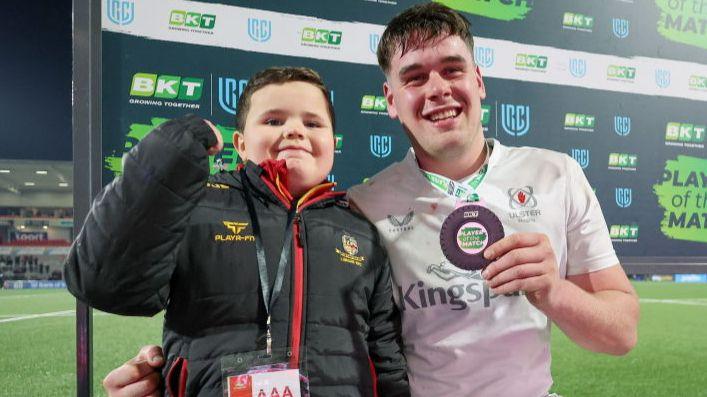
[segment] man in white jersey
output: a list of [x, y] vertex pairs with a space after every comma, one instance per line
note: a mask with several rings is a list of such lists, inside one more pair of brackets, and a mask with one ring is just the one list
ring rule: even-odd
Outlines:
[[[456, 12], [436, 3], [411, 7], [391, 21], [381, 39], [377, 56], [386, 77], [384, 88], [390, 116], [399, 120], [410, 138], [412, 148], [405, 159], [349, 191], [350, 200], [376, 225], [388, 250], [391, 261], [396, 302], [402, 311], [404, 345], [413, 397], [460, 396], [544, 397], [552, 384], [550, 369], [550, 325], [553, 321], [576, 343], [595, 352], [624, 355], [636, 344], [639, 310], [636, 296], [615, 255], [598, 202], [579, 166], [566, 155], [544, 149], [507, 147], [494, 140], [484, 140], [481, 123], [481, 101], [486, 95], [481, 73], [473, 61], [473, 42], [468, 21]], [[457, 205], [467, 199], [478, 202], [493, 212], [501, 221], [506, 237], [486, 248], [484, 255], [494, 261], [482, 272], [465, 270], [449, 263], [441, 249], [439, 233], [444, 221]], [[111, 395], [141, 396], [136, 390], [152, 390], [159, 379], [149, 367], [162, 365], [159, 348], [146, 346], [137, 357], [109, 375], [104, 384]]]
[[[487, 96], [481, 74], [473, 59], [473, 42], [468, 21], [456, 12], [436, 3], [414, 6], [393, 19], [380, 39], [377, 58], [386, 78], [384, 89], [389, 116], [400, 121], [413, 146], [405, 158], [348, 192], [352, 202], [376, 225], [388, 250], [391, 261], [396, 301], [403, 313], [403, 338], [413, 396], [546, 396], [552, 384], [550, 369], [550, 322], [554, 322], [576, 343], [592, 351], [624, 355], [636, 344], [639, 309], [636, 295], [616, 257], [599, 204], [578, 164], [566, 155], [544, 149], [507, 147], [494, 140], [484, 140], [481, 122], [481, 101]], [[483, 272], [466, 270], [449, 263], [440, 246], [440, 228], [457, 205], [467, 200], [476, 201], [493, 212], [501, 221], [506, 237], [488, 247], [483, 255], [493, 261]]]

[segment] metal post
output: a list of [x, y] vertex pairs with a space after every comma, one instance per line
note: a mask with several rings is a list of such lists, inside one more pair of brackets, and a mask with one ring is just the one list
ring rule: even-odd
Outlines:
[[[73, 64], [72, 107], [74, 178], [74, 236], [78, 235], [82, 222], [90, 208], [90, 203], [101, 187], [101, 9], [101, 2], [97, 0], [73, 0]], [[90, 397], [92, 393], [92, 308], [77, 300], [76, 311], [76, 343], [77, 397]]]

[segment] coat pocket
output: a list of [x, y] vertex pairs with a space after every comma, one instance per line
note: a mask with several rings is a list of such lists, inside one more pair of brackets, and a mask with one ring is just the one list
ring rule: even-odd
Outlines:
[[173, 362], [168, 371], [165, 381], [167, 391], [169, 396], [174, 397], [186, 397], [186, 388], [188, 372], [188, 360], [182, 357], [177, 357]]

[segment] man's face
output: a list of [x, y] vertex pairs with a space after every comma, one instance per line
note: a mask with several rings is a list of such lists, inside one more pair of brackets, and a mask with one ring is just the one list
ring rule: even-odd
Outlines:
[[398, 51], [391, 61], [384, 92], [388, 103], [388, 111], [391, 118], [399, 119], [409, 136], [416, 155], [438, 160], [453, 159], [470, 150], [476, 144], [483, 145], [483, 136], [481, 132], [481, 100], [485, 98], [485, 89], [479, 69], [475, 66], [470, 50], [459, 36], [449, 36], [443, 39], [432, 41], [424, 47], [410, 51], [403, 55]]
[[288, 186], [292, 193], [301, 193], [296, 190], [306, 190], [322, 182], [330, 172], [333, 165], [334, 149], [334, 137], [326, 100], [321, 90], [313, 85], [305, 82], [290, 82], [282, 84], [270, 84], [256, 91], [252, 95], [243, 133], [234, 135], [234, 142], [240, 156], [257, 164], [269, 159], [275, 160], [286, 159], [289, 183], [297, 186]]

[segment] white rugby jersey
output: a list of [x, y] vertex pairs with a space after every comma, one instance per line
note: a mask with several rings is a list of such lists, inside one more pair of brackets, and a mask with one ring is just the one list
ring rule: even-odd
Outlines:
[[[366, 182], [349, 190], [349, 198], [378, 229], [390, 256], [396, 302], [402, 312], [404, 345], [413, 396], [484, 396], [529, 397], [546, 395], [552, 383], [550, 368], [550, 320], [522, 295], [498, 296], [491, 294], [479, 271], [466, 271], [454, 266], [447, 261], [440, 247], [439, 232], [445, 219], [456, 208], [456, 201], [431, 185], [421, 172], [412, 148], [403, 161], [393, 164]], [[493, 148], [486, 176], [477, 191], [483, 205], [492, 210], [502, 222], [506, 235], [518, 232], [540, 232], [548, 235], [555, 253], [561, 277], [597, 271], [618, 263], [598, 201], [578, 164], [567, 155], [544, 149], [525, 147], [508, 147], [490, 139]]]

